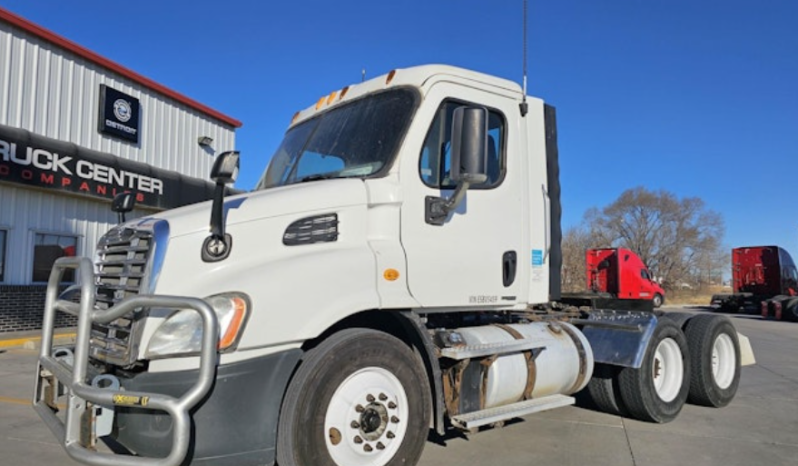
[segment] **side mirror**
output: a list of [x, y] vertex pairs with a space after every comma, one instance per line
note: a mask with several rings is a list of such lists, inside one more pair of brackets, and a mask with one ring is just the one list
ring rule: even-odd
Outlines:
[[239, 169], [239, 152], [235, 151], [226, 151], [217, 157], [212, 167], [210, 177], [214, 183], [224, 185], [234, 183], [238, 175]]
[[467, 181], [472, 184], [478, 184], [487, 180], [488, 146], [488, 110], [483, 107], [467, 107], [463, 106], [454, 110], [452, 126], [452, 145], [451, 149], [452, 165], [452, 172], [451, 176], [453, 181]]
[[113, 199], [111, 209], [114, 212], [118, 213], [118, 222], [123, 224], [126, 220], [126, 213], [132, 211], [135, 205], [135, 197], [133, 193], [129, 192], [124, 192], [116, 195]]
[[455, 109], [453, 115], [451, 141], [451, 180], [458, 182], [455, 191], [449, 199], [432, 196], [427, 196], [425, 200], [425, 219], [428, 224], [442, 226], [449, 214], [457, 208], [471, 185], [484, 183], [487, 179], [488, 149], [488, 112], [486, 108], [462, 106]]

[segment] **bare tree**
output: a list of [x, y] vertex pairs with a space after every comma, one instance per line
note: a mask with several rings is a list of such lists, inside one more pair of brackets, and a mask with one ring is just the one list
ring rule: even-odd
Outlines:
[[586, 267], [586, 261], [585, 254], [587, 249], [599, 247], [610, 247], [609, 243], [583, 225], [579, 225], [567, 229], [564, 234], [562, 240], [562, 253], [563, 257], [562, 276], [562, 290], [565, 292], [575, 292], [587, 290]]
[[623, 192], [617, 200], [602, 209], [592, 208], [586, 212], [582, 229], [589, 232], [592, 243], [607, 246], [626, 247], [636, 252], [655, 276], [666, 285], [672, 287], [679, 283], [698, 283], [703, 277], [711, 279], [712, 270], [716, 270], [725, 257], [722, 244], [725, 227], [722, 217], [716, 212], [706, 208], [702, 199], [694, 197], [679, 198], [667, 191], [649, 191], [641, 186]]

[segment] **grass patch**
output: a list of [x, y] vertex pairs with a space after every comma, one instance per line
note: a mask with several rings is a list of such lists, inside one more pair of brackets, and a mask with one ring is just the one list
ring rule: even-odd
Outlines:
[[732, 293], [732, 289], [719, 286], [710, 286], [708, 287], [701, 287], [697, 289], [691, 289], [687, 290], [683, 289], [679, 290], [666, 291], [666, 304], [699, 305], [708, 306], [713, 295], [718, 294], [723, 294]]

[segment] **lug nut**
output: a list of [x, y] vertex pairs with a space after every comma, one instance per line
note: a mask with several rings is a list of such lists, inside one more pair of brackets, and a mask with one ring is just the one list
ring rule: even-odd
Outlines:
[[380, 442], [378, 442], [376, 446], [377, 449], [380, 450], [384, 450], [385, 448], [385, 446]]
[[391, 418], [391, 422], [395, 423], [399, 423], [399, 418], [395, 416], [392, 416]]
[[353, 429], [359, 429], [360, 427], [359, 423], [356, 421], [352, 421], [351, 424], [350, 424]]
[[361, 413], [366, 409], [361, 405], [358, 404], [355, 408], [356, 412]]
[[392, 401], [388, 403], [388, 408], [391, 409], [396, 409], [397, 405]]
[[370, 444], [365, 444], [363, 448], [365, 452], [372, 452], [373, 450], [373, 449]]
[[354, 439], [353, 439], [356, 444], [360, 444], [363, 443], [363, 439], [359, 436], [355, 436]]
[[395, 434], [393, 432], [389, 431], [386, 433], [386, 437], [389, 439], [391, 439], [395, 438]]
[[369, 394], [366, 398], [369, 403], [370, 401], [370, 403], [375, 401], [375, 397], [373, 395]]
[[379, 396], [379, 398], [381, 401], [385, 401], [389, 398], [383, 393], [382, 392]]

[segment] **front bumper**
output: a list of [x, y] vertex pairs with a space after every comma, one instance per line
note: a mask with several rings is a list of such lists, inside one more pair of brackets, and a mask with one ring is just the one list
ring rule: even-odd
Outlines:
[[[185, 297], [142, 295], [131, 297], [106, 310], [94, 310], [95, 292], [92, 262], [88, 258], [69, 257], [56, 260], [48, 283], [42, 333], [41, 345], [33, 403], [34, 408], [72, 458], [83, 463], [100, 466], [174, 466], [182, 463], [188, 454], [192, 430], [190, 410], [205, 398], [214, 383], [218, 360], [217, 348], [219, 335], [219, 327], [215, 313], [205, 300]], [[202, 315], [203, 331], [199, 369], [186, 390], [177, 396], [154, 392], [111, 389], [94, 387], [88, 379], [89, 344], [92, 322], [107, 323], [125, 315], [134, 314], [150, 307], [191, 309]], [[95, 448], [97, 437], [95, 427], [97, 406], [125, 407], [132, 410], [156, 410], [167, 413], [172, 423], [171, 448], [165, 457], [151, 458], [118, 455], [98, 452]], [[78, 316], [76, 345], [72, 365], [53, 356], [53, 335], [55, 314], [59, 311]], [[58, 299], [58, 287], [66, 269], [76, 269], [80, 278], [80, 304]], [[60, 409], [56, 400], [65, 387], [67, 402], [63, 419], [57, 415]]]
[[[291, 375], [302, 353], [299, 348], [240, 362], [219, 366], [214, 385], [209, 393], [192, 412], [193, 430], [186, 463], [219, 466], [239, 466], [272, 464], [275, 458], [277, 424], [282, 397]], [[116, 440], [129, 450], [148, 457], [161, 457], [166, 455], [171, 447], [174, 426], [169, 416], [160, 412], [121, 408], [115, 413]], [[198, 370], [161, 373], [143, 373], [128, 379], [119, 377], [122, 387], [129, 391], [161, 393], [177, 398], [189, 389], [198, 376]]]

